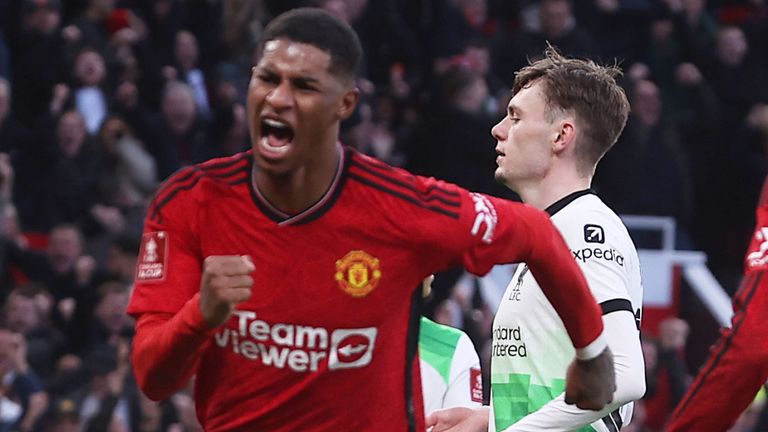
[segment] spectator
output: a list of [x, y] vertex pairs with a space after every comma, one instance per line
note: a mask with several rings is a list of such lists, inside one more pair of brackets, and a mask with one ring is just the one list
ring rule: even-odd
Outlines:
[[96, 135], [108, 113], [108, 98], [105, 87], [107, 79], [107, 69], [102, 55], [93, 48], [84, 48], [76, 55], [73, 67], [74, 90], [73, 95], [75, 107], [85, 121], [86, 129], [90, 135]]
[[7, 152], [22, 149], [28, 146], [31, 138], [30, 133], [13, 115], [12, 106], [12, 90], [9, 81], [0, 76], [0, 152]]
[[631, 113], [627, 126], [615, 149], [607, 154], [595, 178], [596, 186], [608, 205], [612, 206], [618, 213], [675, 216], [680, 223], [686, 223], [690, 215], [692, 195], [691, 197], [689, 166], [675, 125], [666, 121], [662, 115], [662, 103], [658, 88], [652, 81], [641, 80], [634, 83], [630, 93]]
[[737, 27], [724, 27], [717, 33], [714, 55], [703, 68], [704, 75], [711, 84], [721, 103], [730, 108], [722, 115], [721, 130], [727, 135], [729, 131], [736, 129], [745, 118], [751, 107], [756, 103], [765, 100], [768, 88], [760, 77], [765, 76], [765, 71], [749, 57], [755, 54], [750, 52], [748, 42], [743, 31]]
[[64, 335], [53, 326], [50, 319], [53, 305], [52, 297], [43, 286], [32, 284], [27, 284], [12, 291], [6, 300], [3, 310], [4, 321], [9, 330], [20, 334], [26, 339], [27, 351], [27, 361], [34, 372], [44, 380], [48, 379], [54, 371], [56, 362], [66, 349], [66, 341]]
[[137, 256], [139, 252], [139, 239], [138, 235], [124, 234], [113, 239], [111, 243], [106, 262], [106, 270], [110, 277], [125, 284], [129, 284], [133, 282], [135, 272]]
[[537, 23], [519, 33], [513, 43], [505, 43], [498, 47], [497, 59], [499, 74], [511, 88], [514, 77], [514, 72], [526, 65], [529, 59], [534, 59], [541, 55], [548, 43], [555, 46], [565, 55], [581, 57], [589, 57], [597, 54], [597, 48], [591, 36], [582, 28], [578, 24], [573, 14], [570, 0], [543, 0], [538, 4]]
[[688, 323], [678, 318], [667, 318], [659, 324], [659, 338], [651, 339], [645, 336], [642, 341], [643, 355], [645, 360], [646, 376], [646, 393], [643, 399], [644, 407], [647, 413], [645, 424], [655, 430], [662, 430], [673, 410], [683, 396], [691, 381], [691, 377], [683, 358], [689, 330]]
[[163, 74], [168, 81], [182, 81], [189, 85], [192, 90], [197, 111], [201, 117], [208, 118], [211, 114], [210, 97], [208, 93], [208, 89], [211, 83], [207, 71], [202, 70], [199, 61], [199, 51], [198, 42], [194, 34], [183, 29], [176, 34], [176, 38], [174, 52], [174, 66], [167, 66], [163, 68]]
[[38, 423], [48, 407], [48, 397], [35, 373], [30, 368], [26, 360], [27, 350], [26, 340], [22, 334], [14, 333], [5, 327], [0, 326], [0, 385], [2, 389], [0, 402], [3, 406], [3, 413], [0, 417], [0, 428], [3, 432], [17, 430], [23, 432], [37, 431]]
[[[449, 69], [439, 77], [439, 91], [434, 109], [422, 120], [422, 124], [409, 147], [411, 153], [408, 157], [408, 166], [416, 173], [443, 179], [471, 190], [502, 195], [504, 189], [497, 184], [489, 173], [493, 171], [495, 165], [492, 138], [487, 134], [493, 124], [493, 119], [485, 114], [483, 106], [488, 97], [488, 89], [484, 76], [460, 63]], [[462, 170], [456, 170], [455, 166], [463, 166]]]
[[97, 286], [97, 302], [93, 310], [93, 317], [84, 338], [89, 341], [89, 346], [94, 347], [101, 345], [108, 344], [115, 346], [116, 342], [133, 333], [133, 321], [126, 313], [130, 292], [128, 286], [122, 283], [114, 281], [107, 281]]
[[162, 94], [161, 113], [152, 114], [138, 104], [123, 106], [126, 121], [134, 129], [141, 140], [148, 144], [148, 150], [157, 163], [158, 179], [163, 179], [180, 168], [216, 155], [220, 155], [221, 151], [209, 142], [209, 123], [198, 114], [193, 89], [183, 82], [171, 81], [166, 84]]
[[102, 126], [99, 137], [104, 149], [105, 163], [114, 174], [115, 184], [106, 187], [102, 184], [103, 194], [111, 198], [117, 207], [124, 211], [145, 206], [148, 199], [154, 191], [158, 183], [155, 160], [146, 149], [144, 144], [138, 139], [133, 131], [123, 119], [117, 116], [111, 116], [105, 120]]
[[113, 431], [132, 431], [137, 429], [139, 409], [137, 395], [131, 388], [129, 379], [130, 373], [129, 357], [130, 349], [127, 341], [121, 340], [113, 344], [101, 345], [95, 348], [85, 359], [85, 366], [89, 376], [87, 384], [78, 396], [80, 408], [79, 416], [84, 426], [84, 432]]
[[53, 317], [58, 327], [64, 331], [67, 337], [69, 351], [76, 353], [81, 352], [88, 342], [82, 335], [87, 335], [93, 308], [96, 302], [96, 294], [93, 287], [96, 282], [96, 267], [95, 260], [90, 256], [84, 254], [84, 239], [82, 233], [76, 226], [67, 224], [56, 225], [50, 232], [48, 246], [46, 252], [49, 261], [50, 281], [48, 285], [54, 298], [55, 306]]
[[13, 88], [14, 100], [13, 109], [20, 122], [30, 128], [44, 111], [50, 99], [52, 90], [55, 84], [66, 79], [67, 58], [69, 47], [62, 34], [60, 4], [59, 0], [23, 0], [18, 16], [21, 26], [19, 36], [10, 39], [13, 62]]
[[54, 402], [48, 429], [52, 432], [80, 432], [82, 427], [79, 416], [79, 407], [75, 401], [68, 397], [62, 397]]

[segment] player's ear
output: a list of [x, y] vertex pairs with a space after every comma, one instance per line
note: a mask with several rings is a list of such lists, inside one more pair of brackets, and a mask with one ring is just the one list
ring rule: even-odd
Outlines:
[[572, 146], [575, 140], [576, 133], [576, 129], [573, 122], [568, 118], [560, 123], [559, 128], [556, 130], [553, 142], [553, 150], [555, 153], [559, 153], [565, 150], [569, 147]]
[[340, 119], [343, 120], [349, 117], [354, 111], [356, 107], [360, 97], [360, 92], [358, 88], [354, 87], [348, 89], [343, 96], [337, 112]]

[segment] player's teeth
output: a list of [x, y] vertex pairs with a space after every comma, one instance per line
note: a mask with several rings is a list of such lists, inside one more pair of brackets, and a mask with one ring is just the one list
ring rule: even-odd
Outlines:
[[289, 126], [286, 124], [275, 120], [269, 119], [264, 119], [264, 123], [269, 126], [275, 128], [287, 129]]

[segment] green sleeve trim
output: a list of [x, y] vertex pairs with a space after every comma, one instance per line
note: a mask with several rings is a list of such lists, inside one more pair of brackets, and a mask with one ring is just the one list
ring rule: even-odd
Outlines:
[[455, 328], [440, 324], [434, 322], [425, 317], [421, 317], [421, 322], [419, 338], [419, 354], [421, 359], [433, 367], [437, 371], [447, 384], [449, 383], [451, 366], [459, 339], [463, 336], [463, 332]]

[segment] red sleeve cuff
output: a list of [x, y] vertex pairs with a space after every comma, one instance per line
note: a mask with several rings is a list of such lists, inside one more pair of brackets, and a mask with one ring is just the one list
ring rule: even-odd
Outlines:
[[182, 332], [188, 334], [199, 334], [200, 336], [207, 337], [215, 332], [216, 327], [211, 328], [206, 322], [202, 314], [200, 307], [200, 294], [196, 293], [190, 300], [188, 300], [179, 312], [179, 319], [183, 327]]

